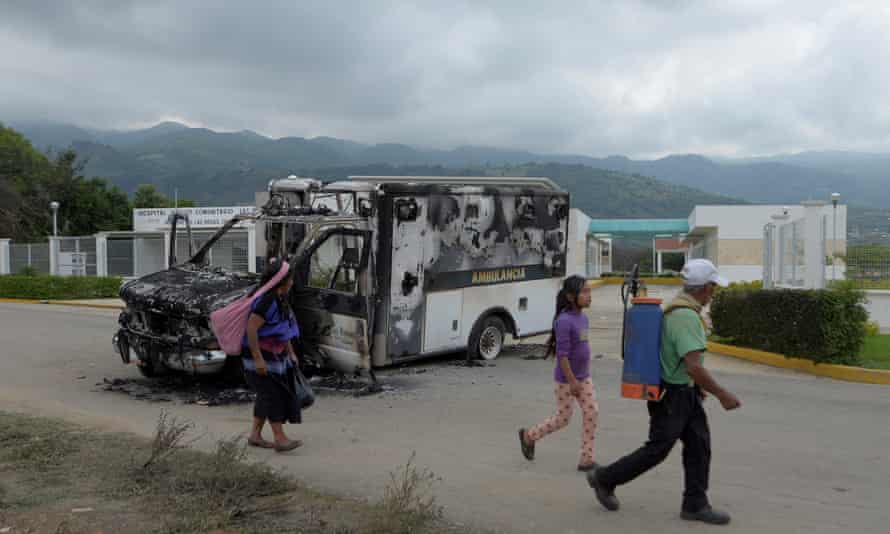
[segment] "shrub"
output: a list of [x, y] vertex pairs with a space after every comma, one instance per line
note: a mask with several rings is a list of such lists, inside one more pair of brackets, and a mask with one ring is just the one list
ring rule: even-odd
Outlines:
[[880, 335], [880, 326], [877, 322], [873, 321], [869, 321], [864, 324], [865, 337], [872, 337]]
[[761, 290], [763, 287], [763, 282], [759, 280], [747, 282], [733, 282], [725, 289], [734, 290]]
[[868, 315], [863, 305], [865, 294], [848, 284], [825, 290], [762, 290], [744, 286], [723, 290], [717, 293], [711, 306], [714, 334], [734, 344], [825, 363], [857, 364], [865, 336]]
[[7, 298], [38, 299], [77, 299], [110, 298], [118, 296], [121, 283], [121, 279], [117, 277], [64, 277], [41, 275], [34, 276], [28, 275], [2, 275], [0, 279], [0, 297]]
[[421, 531], [424, 526], [442, 517], [443, 509], [437, 503], [436, 498], [432, 491], [435, 484], [442, 480], [426, 468], [419, 469], [414, 463], [415, 456], [413, 452], [407, 463], [397, 471], [390, 473], [390, 481], [384, 488], [384, 495], [379, 504], [378, 512], [369, 529], [372, 534], [408, 534]]
[[[663, 272], [665, 273], [647, 273], [641, 272], [639, 276], [642, 278], [663, 278], [667, 279], [679, 277], [677, 273]], [[605, 272], [600, 275], [601, 278], [624, 278], [628, 276], [629, 272]]]

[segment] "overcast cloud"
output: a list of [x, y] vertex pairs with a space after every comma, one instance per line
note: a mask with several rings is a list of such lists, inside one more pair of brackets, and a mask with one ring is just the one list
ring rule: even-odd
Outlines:
[[690, 152], [731, 155], [754, 155], [813, 149], [890, 150], [890, 3], [885, 1], [759, 0], [715, 1], [625, 0], [541, 2], [492, 1], [364, 2], [294, 0], [285, 2], [79, 0], [75, 1], [7, 0], [0, 2], [0, 120], [47, 119], [100, 128], [131, 128], [171, 119], [219, 130], [250, 129], [273, 137], [326, 135], [368, 142], [398, 142], [442, 148], [472, 144], [599, 156], [613, 154], [645, 156]]

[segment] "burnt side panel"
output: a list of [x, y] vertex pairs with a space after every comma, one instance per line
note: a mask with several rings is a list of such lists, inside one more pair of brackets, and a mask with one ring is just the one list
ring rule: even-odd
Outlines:
[[393, 197], [390, 211], [392, 215], [391, 232], [391, 264], [389, 270], [389, 328], [388, 333], [389, 353], [394, 360], [420, 354], [422, 345], [424, 309], [425, 304], [423, 280], [424, 274], [423, 256], [424, 252], [423, 239], [428, 232], [426, 214], [429, 197], [405, 196]]
[[[382, 258], [380, 273], [389, 300], [386, 311], [389, 354], [394, 360], [420, 355], [424, 336], [426, 292], [551, 278], [565, 275], [568, 219], [568, 195], [516, 190], [501, 194], [496, 188], [467, 186], [446, 189], [431, 189], [415, 195], [404, 194], [388, 196], [381, 212], [381, 251], [391, 251], [391, 258]], [[493, 302], [492, 307], [504, 303]], [[425, 325], [434, 329], [438, 325]]]

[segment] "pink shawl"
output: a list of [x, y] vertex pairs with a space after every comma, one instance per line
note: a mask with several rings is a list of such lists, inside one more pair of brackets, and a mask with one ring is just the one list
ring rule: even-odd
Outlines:
[[211, 328], [219, 343], [221, 349], [228, 355], [239, 355], [242, 351], [242, 341], [247, 329], [247, 325], [251, 311], [251, 305], [254, 300], [267, 292], [278, 284], [290, 270], [288, 262], [282, 262], [281, 268], [274, 277], [252, 294], [243, 297], [211, 313], [210, 318]]

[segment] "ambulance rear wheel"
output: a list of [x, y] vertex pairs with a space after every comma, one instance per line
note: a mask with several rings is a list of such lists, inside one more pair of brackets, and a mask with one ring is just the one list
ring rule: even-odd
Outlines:
[[504, 345], [506, 328], [503, 321], [498, 317], [494, 316], [490, 316], [485, 318], [475, 326], [470, 337], [470, 341], [468, 349], [471, 359], [493, 360], [498, 357], [502, 350]]

